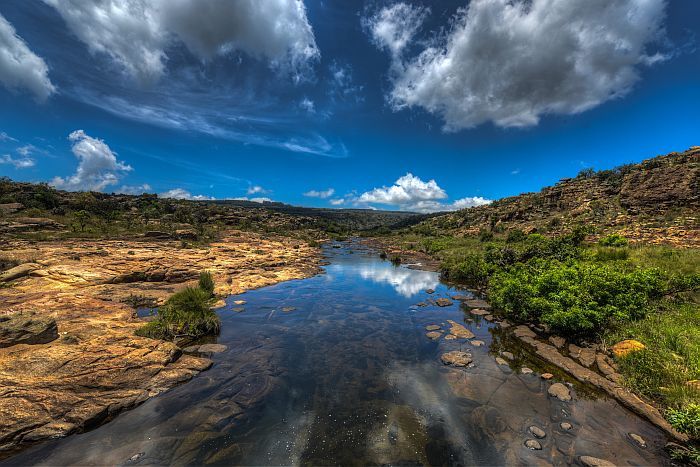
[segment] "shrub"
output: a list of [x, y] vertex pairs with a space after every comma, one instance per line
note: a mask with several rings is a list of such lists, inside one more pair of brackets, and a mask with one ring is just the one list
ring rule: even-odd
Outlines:
[[479, 233], [479, 240], [482, 242], [487, 242], [492, 240], [494, 236], [493, 232], [491, 231], [486, 230], [482, 229]]
[[158, 311], [158, 317], [137, 330], [136, 334], [140, 336], [162, 339], [171, 339], [175, 337], [184, 335], [192, 337], [198, 337], [208, 334], [218, 333], [220, 328], [220, 322], [217, 314], [211, 309], [213, 298], [209, 293], [197, 287], [188, 287], [171, 296]]
[[492, 276], [489, 283], [490, 297], [496, 307], [500, 308], [511, 318], [522, 321], [527, 320], [549, 324], [556, 332], [571, 335], [591, 335], [613, 324], [644, 317], [653, 298], [660, 297], [664, 290], [661, 274], [655, 269], [622, 272], [604, 264], [588, 263], [573, 261], [565, 263], [554, 260], [537, 259], [499, 272]]
[[680, 432], [687, 433], [691, 438], [700, 439], [700, 404], [690, 403], [680, 409], [669, 409], [666, 413], [666, 417], [673, 427]]
[[442, 268], [442, 274], [447, 278], [453, 281], [464, 283], [471, 286], [480, 288], [485, 287], [488, 281], [489, 273], [489, 266], [480, 254], [469, 253], [457, 258], [452, 258], [444, 262]]
[[629, 251], [626, 249], [610, 247], [603, 247], [595, 250], [594, 257], [595, 261], [610, 261], [627, 260], [629, 257]]
[[510, 230], [507, 235], [506, 240], [507, 243], [515, 243], [520, 242], [526, 239], [528, 237], [527, 236], [522, 230], [518, 229], [513, 229], [515, 230]]
[[213, 278], [211, 273], [207, 271], [202, 271], [199, 276], [198, 287], [202, 290], [206, 292], [211, 296], [214, 294], [214, 290], [215, 286]]
[[600, 239], [598, 243], [602, 246], [611, 247], [623, 247], [628, 245], [628, 239], [621, 235], [614, 233]]

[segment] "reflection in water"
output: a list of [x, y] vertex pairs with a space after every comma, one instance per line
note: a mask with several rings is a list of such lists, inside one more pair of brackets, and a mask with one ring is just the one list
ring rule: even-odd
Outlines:
[[[213, 357], [215, 365], [191, 381], [155, 398], [93, 431], [40, 445], [6, 461], [10, 464], [76, 465], [293, 465], [505, 465], [575, 464], [581, 454], [607, 458], [618, 465], [657, 465], [668, 463], [662, 448], [665, 440], [658, 430], [611, 401], [582, 396], [577, 388], [573, 402], [566, 403], [547, 397], [547, 384], [536, 374], [520, 374], [520, 366], [551, 371], [499, 336], [492, 324], [471, 322], [457, 304], [442, 308], [430, 305], [411, 308], [417, 301], [428, 301], [422, 289], [435, 289], [434, 297], [445, 297], [450, 291], [434, 273], [397, 268], [353, 246], [354, 255], [346, 248], [326, 250], [332, 263], [323, 275], [246, 292], [244, 312], [234, 313], [232, 301], [220, 313], [223, 329], [217, 341], [229, 349]], [[425, 325], [438, 325], [445, 331], [447, 319], [462, 323], [487, 345], [473, 348], [466, 340], [426, 339]], [[457, 369], [440, 364], [440, 354], [452, 350], [468, 350], [473, 355], [474, 367]], [[546, 431], [539, 452], [524, 448], [528, 427], [534, 424]], [[512, 368], [495, 363], [496, 349], [514, 352]], [[641, 450], [627, 435], [632, 431], [645, 437], [648, 447]], [[562, 420], [572, 425], [571, 431], [559, 428]]]
[[438, 276], [432, 272], [410, 269], [403, 267], [395, 267], [389, 263], [373, 263], [361, 266], [358, 270], [359, 274], [364, 279], [368, 279], [380, 283], [387, 283], [393, 286], [397, 293], [403, 296], [409, 298], [427, 289], [434, 289], [439, 283]]

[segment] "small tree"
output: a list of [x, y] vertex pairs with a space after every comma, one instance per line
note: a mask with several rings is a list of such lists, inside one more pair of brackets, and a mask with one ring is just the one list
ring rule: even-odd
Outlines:
[[81, 232], [84, 232], [86, 227], [89, 222], [91, 216], [88, 211], [83, 210], [77, 211], [73, 214], [75, 223], [80, 227]]

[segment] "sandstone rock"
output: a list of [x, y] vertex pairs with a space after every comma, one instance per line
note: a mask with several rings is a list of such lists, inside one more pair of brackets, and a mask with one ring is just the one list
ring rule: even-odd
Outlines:
[[596, 364], [598, 368], [603, 375], [607, 377], [615, 374], [616, 372], [612, 366], [608, 363], [607, 358], [604, 354], [598, 353], [596, 356]]
[[235, 300], [233, 303], [236, 305], [245, 305], [247, 303], [246, 300]]
[[511, 352], [507, 351], [502, 351], [501, 354], [501, 356], [509, 360], [514, 360], [514, 356]]
[[198, 352], [208, 354], [219, 353], [224, 352], [227, 348], [227, 346], [222, 344], [203, 344], [199, 346]]
[[479, 316], [484, 316], [489, 314], [491, 313], [483, 309], [476, 308], [476, 309], [469, 310], [471, 314]]
[[432, 340], [436, 340], [438, 339], [443, 335], [439, 332], [435, 331], [430, 331], [425, 334], [426, 336], [427, 337]]
[[438, 298], [435, 302], [437, 306], [444, 307], [450, 306], [454, 303], [449, 299], [445, 298]]
[[553, 374], [549, 373], [543, 373], [542, 375], [541, 373], [541, 378], [545, 380], [549, 380], [553, 378], [554, 376]]
[[40, 267], [40, 265], [33, 263], [25, 263], [19, 265], [0, 273], [0, 283], [4, 282], [8, 282], [24, 277], [28, 275]]
[[456, 340], [457, 338], [456, 336], [452, 334], [447, 334], [444, 339], [447, 340]]
[[544, 430], [537, 426], [533, 425], [528, 428], [528, 429], [531, 434], [537, 438], [541, 439], [546, 437], [546, 434]]
[[532, 439], [527, 439], [524, 444], [528, 449], [533, 450], [541, 450], [542, 448], [541, 444], [536, 440]]
[[563, 337], [555, 336], [550, 336], [548, 340], [553, 345], [557, 348], [559, 349], [563, 348], [566, 343], [566, 341]]
[[458, 294], [456, 295], [451, 295], [452, 299], [460, 301], [465, 301], [470, 299], [470, 297], [466, 295]]
[[570, 391], [564, 384], [560, 383], [553, 383], [548, 389], [548, 393], [549, 395], [558, 399], [562, 401], [571, 401], [571, 395]]
[[297, 308], [293, 306], [287, 306], [289, 307], [284, 307], [280, 310], [283, 312], [287, 313], [295, 311]]
[[498, 365], [508, 365], [508, 362], [502, 358], [500, 357], [496, 357], [495, 359]]
[[614, 355], [618, 358], [623, 357], [629, 354], [629, 353], [645, 349], [646, 348], [644, 344], [638, 341], [630, 339], [631, 340], [624, 340], [613, 345], [611, 349]]
[[472, 308], [478, 308], [484, 310], [489, 310], [491, 309], [491, 305], [487, 302], [483, 300], [479, 299], [470, 299], [463, 302], [469, 307]]
[[0, 348], [8, 347], [20, 344], [44, 344], [52, 341], [58, 338], [58, 334], [56, 321], [52, 318], [44, 317], [40, 317], [33, 314], [26, 314], [16, 313], [8, 316], [0, 316]]
[[470, 341], [473, 346], [478, 347], [485, 345], [485, 343], [483, 341], [479, 340], [474, 340]]
[[198, 235], [196, 231], [189, 229], [180, 229], [175, 231], [175, 237], [180, 240], [196, 240], [198, 239]]
[[468, 353], [461, 351], [451, 351], [442, 354], [440, 358], [444, 365], [450, 365], [460, 367], [465, 367], [473, 361], [472, 356]]
[[7, 214], [13, 213], [18, 211], [24, 209], [24, 205], [20, 203], [3, 203], [5, 204], [0, 204], [0, 211], [1, 211]]
[[183, 352], [186, 353], [197, 353], [199, 350], [200, 345], [191, 345], [193, 346], [188, 346], [182, 349]]
[[535, 332], [533, 331], [528, 327], [524, 325], [518, 325], [520, 326], [516, 326], [513, 332], [515, 336], [520, 338], [523, 337], [528, 337], [535, 338], [536, 336]]
[[573, 427], [571, 423], [567, 422], [561, 422], [560, 424], [560, 428], [567, 431], [572, 429]]
[[590, 456], [580, 456], [579, 459], [582, 464], [586, 467], [616, 467], [614, 463], [608, 461]]
[[161, 231], [147, 231], [142, 235], [146, 238], [153, 239], [169, 239], [173, 237], [169, 234], [169, 233]]
[[527, 367], [523, 367], [522, 369], [521, 367], [521, 374], [532, 374], [533, 372], [533, 370]]
[[426, 327], [425, 325], [425, 330], [428, 331], [437, 331], [441, 329], [440, 326], [436, 325], [427, 325]]
[[490, 314], [486, 315], [484, 315], [484, 318], [485, 320], [490, 322], [494, 320], [494, 316]]
[[453, 335], [458, 338], [471, 339], [475, 337], [474, 333], [469, 330], [462, 325], [457, 323], [452, 320], [447, 320], [451, 326], [449, 331], [451, 335]]

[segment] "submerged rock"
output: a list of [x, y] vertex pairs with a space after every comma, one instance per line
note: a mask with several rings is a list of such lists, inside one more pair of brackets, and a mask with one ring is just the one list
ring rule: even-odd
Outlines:
[[235, 300], [233, 303], [236, 305], [241, 306], [239, 305], [244, 305], [248, 302], [245, 300]]
[[597, 458], [590, 456], [580, 456], [579, 459], [582, 464], [587, 467], [617, 467], [614, 463], [603, 459]]
[[537, 438], [541, 439], [546, 437], [546, 434], [544, 430], [537, 426], [533, 425], [528, 428], [528, 429], [531, 434]]
[[442, 336], [441, 332], [433, 331], [431, 331], [426, 333], [426, 337], [427, 337], [432, 340], [434, 340], [438, 339]]
[[491, 313], [487, 311], [486, 310], [477, 308], [478, 309], [474, 309], [470, 310], [470, 313], [474, 315], [481, 316], [489, 315]]
[[635, 433], [629, 433], [630, 438], [637, 443], [640, 447], [645, 448], [647, 447], [647, 443], [643, 437]]
[[475, 337], [475, 334], [462, 325], [452, 320], [447, 320], [451, 326], [449, 331], [451, 335], [453, 335], [457, 338], [471, 339]]
[[569, 389], [564, 384], [560, 383], [553, 383], [548, 389], [548, 393], [549, 395], [558, 399], [562, 401], [571, 401], [572, 397]]
[[573, 427], [571, 423], [567, 422], [561, 422], [560, 424], [560, 428], [567, 431], [572, 429]]
[[427, 325], [426, 327], [425, 325], [425, 330], [428, 331], [437, 331], [441, 329], [440, 326], [436, 325]]
[[468, 353], [461, 351], [451, 351], [442, 354], [440, 358], [443, 364], [461, 367], [467, 366], [469, 364], [473, 361], [472, 356]]
[[533, 450], [541, 450], [542, 448], [541, 444], [536, 440], [532, 439], [527, 439], [524, 444], [527, 448]]
[[454, 303], [449, 299], [445, 298], [438, 298], [435, 302], [436, 305], [441, 307], [445, 307], [450, 306]]
[[291, 306], [287, 306], [289, 307], [283, 307], [281, 310], [281, 311], [286, 313], [291, 312], [296, 310], [298, 308]]
[[207, 354], [215, 353], [219, 353], [224, 352], [227, 348], [227, 346], [222, 344], [204, 344], [199, 346], [198, 352], [201, 353], [209, 353]]
[[472, 340], [471, 343], [473, 346], [478, 347], [485, 345], [485, 343], [483, 341], [479, 340]]

